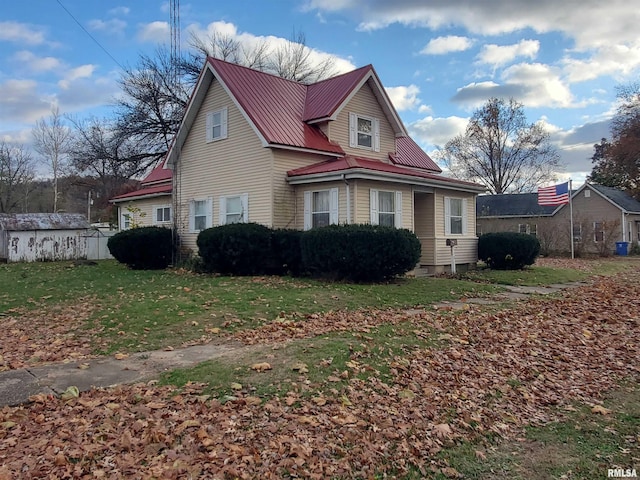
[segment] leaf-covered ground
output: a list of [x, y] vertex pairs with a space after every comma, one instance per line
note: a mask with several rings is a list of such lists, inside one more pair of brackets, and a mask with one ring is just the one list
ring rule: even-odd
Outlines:
[[5, 408], [0, 412], [0, 478], [373, 478], [377, 475], [402, 476], [411, 471], [418, 477], [439, 473], [454, 479], [459, 474], [436, 455], [443, 448], [490, 432], [505, 437], [521, 436], [524, 425], [552, 422], [559, 408], [579, 403], [594, 407], [594, 414], [605, 413], [598, 406], [603, 394], [624, 380], [640, 379], [639, 321], [640, 273], [637, 269], [611, 277], [597, 277], [586, 286], [567, 291], [559, 298], [533, 298], [504, 309], [472, 307], [459, 313], [436, 311], [426, 313], [383, 311], [326, 314], [274, 322], [261, 328], [237, 333], [236, 337], [248, 344], [266, 344], [342, 330], [360, 332], [365, 343], [367, 331], [380, 323], [412, 322], [417, 337], [432, 336], [439, 346], [420, 349], [389, 359], [392, 381], [374, 372], [363, 380], [358, 374], [371, 369], [361, 349], [354, 352], [346, 370], [335, 374], [347, 384], [344, 390], [307, 382], [303, 372], [285, 397], [260, 399], [243, 390], [225, 403], [202, 394], [202, 385], [190, 385], [178, 394], [167, 387], [140, 385], [93, 391], [65, 400], [41, 396], [25, 407]]

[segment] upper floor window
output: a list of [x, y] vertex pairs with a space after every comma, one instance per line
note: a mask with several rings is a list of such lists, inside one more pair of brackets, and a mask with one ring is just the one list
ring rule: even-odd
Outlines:
[[370, 191], [370, 220], [372, 225], [377, 225], [402, 228], [402, 192], [398, 191], [383, 191], [372, 189]]
[[227, 138], [227, 109], [226, 107], [219, 110], [207, 113], [206, 120], [206, 138], [207, 142], [210, 142], [222, 139]]
[[220, 197], [220, 217], [219, 221], [220, 225], [235, 223], [246, 223], [248, 220], [248, 194], [241, 194], [243, 195], [229, 196], [224, 196]]
[[306, 230], [338, 223], [338, 188], [326, 189], [328, 190], [310, 191], [304, 192], [304, 229]]
[[377, 151], [380, 151], [380, 144], [379, 121], [375, 118], [360, 115], [353, 113], [349, 113], [350, 143], [350, 147], [359, 148]]
[[466, 199], [460, 198], [445, 197], [445, 234], [460, 234], [458, 235], [466, 234]]

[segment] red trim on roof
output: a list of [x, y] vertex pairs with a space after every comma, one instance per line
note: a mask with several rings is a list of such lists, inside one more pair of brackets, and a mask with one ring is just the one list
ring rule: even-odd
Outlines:
[[172, 187], [171, 183], [166, 185], [160, 185], [141, 189], [114, 197], [110, 201], [115, 201], [128, 198], [134, 197], [138, 197], [150, 195], [154, 195], [166, 193], [167, 194], [172, 194]]
[[150, 172], [141, 182], [143, 185], [147, 184], [156, 183], [162, 181], [172, 180], [172, 170], [164, 167], [165, 162], [163, 161]]
[[416, 144], [414, 140], [407, 136], [405, 136], [396, 138], [396, 151], [395, 155], [389, 155], [394, 164], [423, 169], [439, 173], [443, 172], [436, 163], [430, 158], [426, 152]]
[[260, 132], [269, 145], [284, 145], [338, 154], [345, 154], [340, 146], [331, 142], [319, 128], [303, 122], [307, 91], [306, 85], [252, 69], [209, 57], [208, 61], [217, 76], [229, 90], [242, 109]]
[[435, 173], [422, 172], [389, 164], [376, 160], [350, 156], [346, 156], [339, 159], [320, 162], [312, 165], [288, 171], [287, 174], [290, 177], [337, 172], [355, 169], [363, 169], [380, 172], [403, 175], [446, 182], [463, 185], [477, 187], [480, 185], [470, 182], [462, 181], [439, 175]]

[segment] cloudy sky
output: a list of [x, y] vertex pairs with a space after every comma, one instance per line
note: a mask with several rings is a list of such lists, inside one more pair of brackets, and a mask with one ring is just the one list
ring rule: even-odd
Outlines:
[[[615, 108], [616, 87], [637, 81], [640, 68], [640, 0], [482, 0], [318, 0], [230, 1], [180, 0], [181, 46], [186, 51], [190, 36], [219, 32], [233, 36], [248, 46], [266, 37], [274, 45], [291, 36], [293, 31], [302, 32], [317, 59], [333, 56], [341, 72], [372, 63], [405, 124], [420, 146], [431, 152], [465, 129], [469, 116], [491, 96], [513, 98], [524, 104], [529, 122], [544, 121], [567, 167], [561, 176], [580, 184], [591, 169], [592, 145], [609, 134], [609, 120]], [[111, 114], [121, 68], [135, 65], [139, 53], [152, 53], [159, 44], [167, 44], [170, 38], [168, 2], [155, 0], [33, 0], [4, 3], [0, 20], [0, 139], [28, 144], [34, 122], [58, 106], [61, 112], [79, 117]]]

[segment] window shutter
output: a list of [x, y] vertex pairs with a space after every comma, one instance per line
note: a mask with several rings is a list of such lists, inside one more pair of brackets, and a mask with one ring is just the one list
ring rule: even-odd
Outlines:
[[374, 151], [379, 152], [380, 150], [380, 130], [379, 132], [380, 123], [378, 119], [374, 118], [372, 122], [373, 136], [372, 140], [373, 142], [373, 147]]
[[467, 199], [463, 197], [462, 202], [462, 233], [463, 235], [467, 235], [467, 219], [468, 215], [467, 208]]
[[349, 113], [349, 147], [357, 147], [357, 117], [355, 113]]
[[402, 228], [403, 223], [402, 212], [402, 191], [395, 191], [395, 228]]
[[221, 110], [221, 134], [220, 138], [225, 139], [223, 138], [227, 138], [227, 133], [228, 129], [227, 124], [227, 109], [226, 107]]
[[304, 191], [304, 225], [303, 227], [305, 231], [312, 229], [311, 208], [311, 198], [312, 192], [308, 191]]
[[189, 203], [189, 232], [191, 233], [195, 233], [195, 205], [193, 200], [192, 199]]
[[338, 188], [331, 188], [330, 191], [330, 217], [329, 224], [339, 224], [339, 209], [338, 211], [339, 205]]
[[209, 142], [213, 141], [213, 113], [211, 112], [212, 113], [207, 113], [206, 118], [206, 141]]
[[379, 217], [378, 194], [378, 190], [370, 189], [370, 221], [372, 225], [379, 225]]
[[444, 197], [444, 207], [445, 229], [445, 235], [450, 235], [451, 233], [451, 219], [450, 198], [448, 197]]
[[242, 213], [242, 220], [240, 220], [244, 223], [247, 223], [249, 218], [248, 213], [248, 193], [246, 193], [241, 195]]
[[209, 228], [213, 226], [213, 197], [208, 197], [207, 200], [207, 208], [206, 213], [207, 211], [206, 224], [206, 228]]
[[219, 199], [219, 220], [218, 225], [222, 225], [226, 224], [226, 215], [227, 211], [226, 202], [226, 197], [221, 196]]
[[151, 211], [153, 212], [153, 216], [152, 223], [155, 225], [159, 223], [158, 220], [158, 210], [159, 206], [157, 205], [152, 205]]

